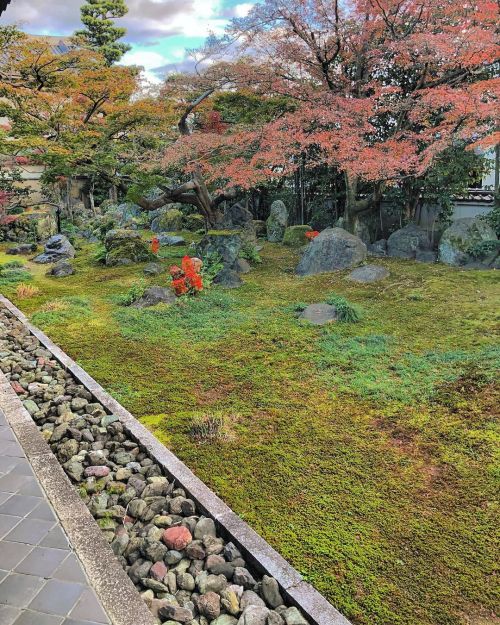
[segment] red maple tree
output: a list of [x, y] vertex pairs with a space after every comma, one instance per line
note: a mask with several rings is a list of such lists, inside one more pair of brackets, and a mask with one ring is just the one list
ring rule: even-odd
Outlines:
[[[225, 38], [211, 42], [205, 51], [216, 61], [201, 75], [185, 80], [189, 90], [195, 85], [204, 96], [197, 98], [196, 105], [219, 89], [250, 89], [261, 97], [283, 96], [291, 102], [290, 110], [262, 124], [204, 127], [202, 132], [185, 132], [166, 154], [166, 164], [182, 164], [186, 171], [195, 172], [210, 184], [227, 189], [235, 186], [246, 189], [271, 178], [292, 174], [302, 158], [310, 168], [325, 163], [344, 172], [347, 192], [346, 223], [351, 230], [360, 216], [375, 206], [387, 186], [424, 174], [438, 156], [451, 146], [486, 147], [498, 143], [500, 81], [498, 77], [499, 49], [496, 32], [498, 4], [490, 0], [354, 0], [346, 4], [337, 0], [267, 0], [255, 6], [246, 18], [234, 20]], [[360, 198], [359, 187], [368, 183], [371, 192]]]

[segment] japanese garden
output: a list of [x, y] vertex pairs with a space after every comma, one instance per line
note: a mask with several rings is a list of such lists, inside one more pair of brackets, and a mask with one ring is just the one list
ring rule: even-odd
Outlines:
[[[95, 623], [229, 625], [499, 625], [498, 561], [500, 218], [500, 100], [498, 4], [490, 0], [263, 0], [243, 5], [218, 1], [225, 22], [186, 55], [186, 62], [150, 78], [141, 63], [126, 63], [136, 43], [130, 26], [153, 1], [99, 0], [68, 4], [81, 25], [71, 33], [33, 34], [38, 25], [8, 20], [18, 0], [12, 0], [0, 19], [0, 382], [0, 572], [0, 625], [91, 625]], [[15, 526], [30, 518], [15, 498], [32, 497], [10, 474], [22, 458], [32, 469], [87, 583], [26, 569], [27, 560], [6, 564], [21, 540]], [[53, 580], [81, 591], [95, 593], [102, 618], [81, 612], [83, 599], [60, 611], [40, 598]], [[61, 512], [36, 454], [45, 453], [84, 512]], [[97, 572], [105, 562], [117, 570], [117, 586], [144, 617], [120, 616]], [[95, 556], [79, 550], [78, 515], [97, 535]], [[40, 585], [23, 604], [12, 589], [36, 579]], [[37, 538], [29, 553], [56, 547]]]

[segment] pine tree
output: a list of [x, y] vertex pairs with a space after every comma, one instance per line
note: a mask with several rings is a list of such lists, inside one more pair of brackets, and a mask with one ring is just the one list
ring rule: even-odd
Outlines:
[[80, 10], [82, 23], [86, 28], [76, 32], [75, 37], [80, 44], [99, 51], [103, 54], [108, 65], [115, 63], [130, 49], [130, 45], [117, 41], [127, 33], [125, 28], [115, 26], [113, 20], [124, 16], [129, 11], [124, 0], [87, 0]]

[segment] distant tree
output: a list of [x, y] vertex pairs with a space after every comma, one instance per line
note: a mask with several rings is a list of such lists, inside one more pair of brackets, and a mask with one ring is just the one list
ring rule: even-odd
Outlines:
[[125, 16], [128, 11], [125, 0], [88, 0], [81, 8], [81, 19], [86, 29], [78, 30], [74, 35], [79, 44], [98, 51], [104, 56], [108, 65], [111, 65], [119, 60], [131, 47], [127, 44], [117, 41], [125, 35], [126, 28], [114, 26], [113, 20]]

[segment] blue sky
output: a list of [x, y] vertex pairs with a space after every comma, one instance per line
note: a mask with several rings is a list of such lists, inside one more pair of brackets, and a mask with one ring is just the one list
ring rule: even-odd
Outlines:
[[[195, 48], [202, 44], [209, 32], [221, 33], [230, 18], [235, 16], [240, 17], [246, 15], [253, 3], [245, 0], [127, 0], [129, 14], [118, 22], [128, 29], [126, 40], [132, 45], [132, 50], [123, 59], [123, 63], [143, 65], [149, 78], [153, 80], [165, 73], [189, 68], [189, 62], [184, 51], [188, 48]], [[17, 23], [27, 32], [35, 34], [60, 35], [69, 35], [81, 26], [79, 8], [83, 0], [53, 0], [49, 3], [45, 0], [11, 0], [11, 4], [1, 18], [2, 24]]]

